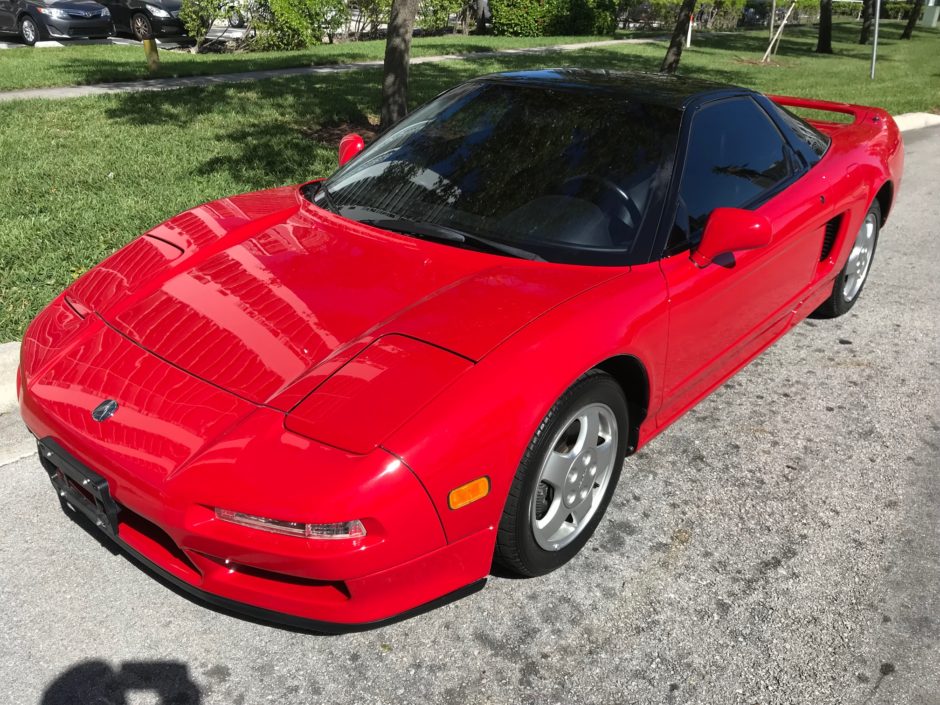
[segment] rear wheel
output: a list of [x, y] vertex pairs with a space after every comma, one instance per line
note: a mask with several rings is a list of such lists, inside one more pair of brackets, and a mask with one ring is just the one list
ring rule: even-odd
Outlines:
[[132, 33], [137, 40], [141, 41], [153, 38], [152, 27], [150, 20], [144, 13], [135, 13], [131, 19], [131, 27]]
[[870, 207], [854, 241], [851, 253], [845, 265], [836, 278], [829, 298], [813, 312], [813, 318], [835, 318], [847, 313], [855, 304], [867, 279], [877, 244], [881, 221], [881, 211], [879, 203], [876, 199]]
[[618, 481], [625, 453], [628, 429], [627, 403], [620, 385], [606, 373], [595, 370], [583, 376], [571, 386], [546, 415], [529, 445], [515, 475], [499, 526], [495, 558], [502, 566], [524, 576], [543, 575], [561, 566], [577, 554], [593, 533], [604, 513]]
[[34, 46], [39, 39], [39, 28], [35, 21], [30, 16], [26, 16], [21, 19], [19, 26], [19, 32], [22, 42], [28, 46]]

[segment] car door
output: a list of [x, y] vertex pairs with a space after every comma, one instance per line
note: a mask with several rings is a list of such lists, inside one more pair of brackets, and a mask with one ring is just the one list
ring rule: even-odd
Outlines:
[[[799, 159], [773, 120], [750, 96], [741, 96], [704, 104], [693, 113], [677, 198], [675, 221], [666, 256], [659, 262], [669, 290], [670, 317], [661, 422], [668, 423], [769, 343], [787, 327], [794, 309], [809, 286], [818, 261], [830, 208], [820, 196], [827, 187]], [[709, 215], [717, 207], [750, 208], [768, 217], [774, 232], [770, 246], [735, 253], [723, 261], [700, 268], [690, 259], [690, 252], [700, 240]]]

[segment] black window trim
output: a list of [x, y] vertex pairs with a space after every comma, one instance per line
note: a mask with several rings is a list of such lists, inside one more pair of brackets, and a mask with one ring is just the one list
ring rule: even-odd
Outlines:
[[822, 154], [817, 154], [791, 127], [783, 118], [781, 113], [786, 113], [795, 119], [803, 122], [807, 122], [784, 106], [778, 104], [763, 94], [754, 94], [754, 99], [769, 116], [782, 132], [809, 169], [819, 163], [827, 154], [831, 146], [831, 138], [807, 123], [810, 128], [819, 133], [826, 139], [826, 147]]
[[677, 153], [672, 176], [657, 230], [656, 244], [649, 262], [657, 261], [690, 250], [692, 245], [690, 240], [668, 246], [677, 214], [680, 187], [695, 117], [700, 110], [724, 102], [743, 99], [750, 100], [778, 132], [785, 145], [791, 168], [791, 175], [739, 208], [753, 210], [763, 205], [804, 176], [812, 166], [806, 163], [801, 150], [794, 146], [794, 137], [789, 129], [781, 129], [780, 119], [770, 113], [760, 100], [763, 96], [747, 90], [740, 90], [719, 95], [707, 95], [689, 103], [684, 110], [680, 130]]

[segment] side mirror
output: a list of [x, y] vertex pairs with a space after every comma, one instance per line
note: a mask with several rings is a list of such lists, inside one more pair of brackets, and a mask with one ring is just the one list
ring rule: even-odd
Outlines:
[[693, 262], [700, 267], [704, 267], [713, 262], [719, 256], [742, 250], [756, 249], [768, 245], [772, 240], [772, 226], [766, 217], [752, 211], [733, 208], [717, 208], [712, 212], [707, 221], [701, 242], [691, 255]]
[[357, 134], [347, 134], [341, 139], [338, 149], [338, 157], [339, 167], [345, 164], [357, 155], [364, 149], [365, 145], [363, 138]]

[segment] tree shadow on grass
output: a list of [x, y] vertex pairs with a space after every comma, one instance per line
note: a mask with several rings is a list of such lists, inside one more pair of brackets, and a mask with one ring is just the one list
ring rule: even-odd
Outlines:
[[[69, 76], [70, 83], [83, 85], [225, 74], [382, 61], [385, 46], [374, 42], [349, 42], [339, 45], [323, 45], [304, 50], [276, 52], [205, 54], [195, 56], [186, 52], [167, 50], [160, 51], [161, 65], [154, 73], [148, 72], [142, 47], [93, 47], [102, 50], [91, 57], [64, 52], [54, 57], [48, 72]], [[478, 41], [442, 37], [431, 39], [420, 39], [413, 44], [412, 58], [434, 55], [451, 55], [470, 56], [508, 49], [513, 47], [494, 46]]]
[[[194, 178], [226, 173], [246, 190], [306, 180], [331, 173], [336, 167], [336, 149], [343, 125], [367, 125], [379, 112], [381, 72], [378, 68], [350, 72], [281, 77], [241, 84], [224, 84], [168, 91], [111, 95], [106, 119], [125, 124], [184, 130], [204, 141], [194, 161]], [[621, 47], [600, 47], [572, 53], [498, 56], [468, 61], [415, 65], [411, 70], [410, 104], [413, 108], [456, 84], [476, 76], [497, 71], [569, 66], [626, 71], [656, 71], [661, 59], [660, 48], [639, 47], [625, 52]], [[690, 73], [719, 82], [748, 84], [752, 65], [727, 59], [704, 68], [689, 64]], [[755, 54], [765, 40], [763, 36], [721, 35], [721, 47], [737, 46]]]
[[[105, 112], [107, 120], [132, 125], [204, 131], [206, 145], [194, 174], [202, 176], [224, 171], [248, 187], [295, 182], [334, 170], [336, 149], [341, 133], [327, 128], [344, 124], [367, 125], [379, 114], [381, 73], [377, 68], [352, 72], [275, 78], [244, 84], [229, 84], [167, 91], [114, 94]], [[413, 67], [410, 88], [412, 108], [468, 78], [495, 71], [543, 68], [547, 63], [622, 70], [655, 70], [659, 63], [646, 56], [600, 49], [579, 52], [579, 54], [519, 55], [468, 62], [450, 62]]]

